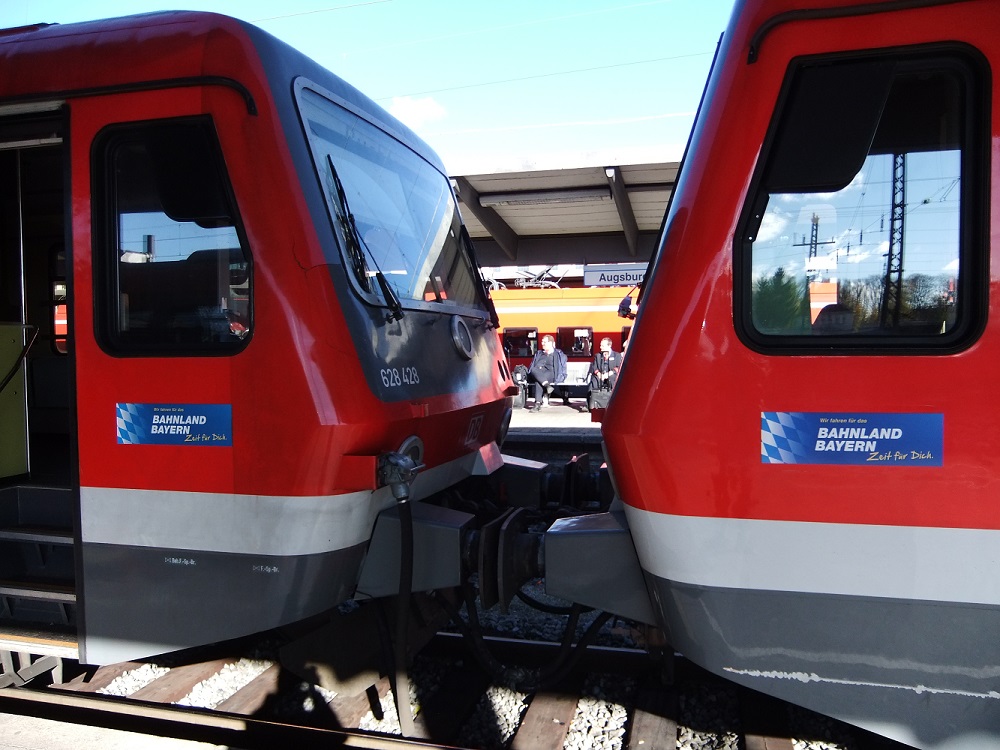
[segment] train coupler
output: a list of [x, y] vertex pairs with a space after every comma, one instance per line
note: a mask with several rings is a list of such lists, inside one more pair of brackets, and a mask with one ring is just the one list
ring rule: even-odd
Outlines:
[[479, 597], [484, 610], [499, 604], [504, 612], [524, 583], [543, 574], [541, 558], [541, 533], [534, 533], [529, 530], [529, 513], [525, 508], [510, 509], [497, 518], [487, 523], [479, 530], [478, 563]]
[[504, 465], [490, 477], [494, 493], [502, 505], [509, 507], [532, 508], [545, 511], [601, 512], [608, 509], [614, 497], [614, 492], [606, 465], [594, 467], [587, 453], [575, 456], [560, 467], [524, 458], [504, 455]]

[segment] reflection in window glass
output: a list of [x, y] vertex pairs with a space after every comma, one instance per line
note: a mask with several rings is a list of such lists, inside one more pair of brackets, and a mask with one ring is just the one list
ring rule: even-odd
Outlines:
[[509, 357], [533, 357], [538, 349], [538, 338], [537, 329], [511, 328], [505, 328], [503, 332], [503, 342], [504, 350]]
[[373, 277], [380, 270], [400, 300], [482, 306], [478, 275], [462, 243], [460, 217], [447, 178], [420, 157], [387, 134], [308, 89], [301, 90], [300, 106], [309, 134], [314, 161], [321, 176], [330, 210], [346, 235], [345, 261], [362, 290], [379, 295]]
[[560, 349], [569, 356], [578, 357], [588, 357], [593, 355], [593, 329], [589, 327], [578, 328], [558, 327], [556, 334], [556, 348]]
[[[960, 283], [964, 121], [962, 77], [953, 70], [929, 70], [927, 64], [889, 68], [882, 62], [880, 70], [870, 75], [860, 66], [844, 67], [842, 89], [850, 89], [854, 79], [884, 77], [884, 87], [877, 92], [877, 79], [857, 119], [871, 117], [871, 122], [851, 120], [850, 108], [807, 115], [796, 109], [796, 91], [816, 92], [806, 73], [787, 104], [756, 205], [760, 207], [744, 237], [749, 253], [750, 312], [753, 330], [766, 336], [942, 336], [954, 330], [960, 311]], [[824, 67], [824, 88], [837, 98], [837, 65]], [[827, 132], [837, 153], [810, 158]], [[815, 124], [822, 116], [847, 122]], [[808, 137], [820, 142], [803, 147], [799, 144]]]
[[[755, 328], [765, 334], [862, 333], [889, 330], [944, 334], [953, 323], [959, 264], [959, 202], [960, 160], [958, 151], [902, 155], [898, 161], [891, 155], [871, 155], [849, 186], [834, 193], [783, 193], [769, 196], [767, 209], [753, 248], [753, 320]], [[894, 208], [895, 175], [902, 175], [902, 201]]]
[[241, 347], [243, 339], [250, 333], [250, 287], [248, 258], [239, 241], [225, 185], [214, 166], [218, 163], [217, 146], [205, 127], [190, 122], [143, 127], [113, 135], [107, 148], [108, 168], [112, 189], [115, 244], [113, 261], [112, 320], [107, 323], [114, 343], [128, 349], [198, 350]]

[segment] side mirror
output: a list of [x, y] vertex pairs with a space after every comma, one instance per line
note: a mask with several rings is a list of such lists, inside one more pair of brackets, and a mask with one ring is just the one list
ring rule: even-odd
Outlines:
[[632, 299], [630, 295], [627, 295], [620, 303], [618, 309], [618, 316], [624, 318], [631, 319], [635, 319], [635, 314], [631, 312], [632, 303]]

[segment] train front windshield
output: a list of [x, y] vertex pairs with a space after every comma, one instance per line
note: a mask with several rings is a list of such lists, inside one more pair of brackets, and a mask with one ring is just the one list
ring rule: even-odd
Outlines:
[[485, 298], [475, 266], [462, 238], [461, 220], [447, 177], [410, 149], [374, 125], [304, 85], [298, 90], [298, 105], [305, 126], [313, 158], [325, 192], [332, 221], [345, 233], [343, 261], [356, 287], [374, 304], [384, 303], [374, 278], [380, 272], [405, 307], [473, 307], [485, 310]]

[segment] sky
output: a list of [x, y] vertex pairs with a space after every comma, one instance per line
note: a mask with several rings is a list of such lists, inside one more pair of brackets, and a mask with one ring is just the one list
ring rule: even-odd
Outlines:
[[[869, 155], [855, 178], [845, 188], [833, 193], [804, 192], [772, 195], [753, 245], [753, 278], [769, 277], [779, 268], [792, 277], [821, 279], [860, 280], [885, 274], [886, 253], [890, 250], [892, 199], [894, 187], [892, 154]], [[906, 158], [905, 265], [908, 274], [957, 274], [959, 266], [961, 154], [956, 150], [911, 152]], [[809, 247], [813, 216], [817, 224], [816, 258], [809, 260]]]
[[718, 42], [732, 11], [733, 0], [378, 0], [203, 0], [4, 0], [0, 5], [0, 28], [37, 23], [66, 23], [172, 9], [209, 10], [246, 20], [295, 47], [359, 89], [415, 130], [439, 155], [451, 175], [675, 161], [681, 158]]

